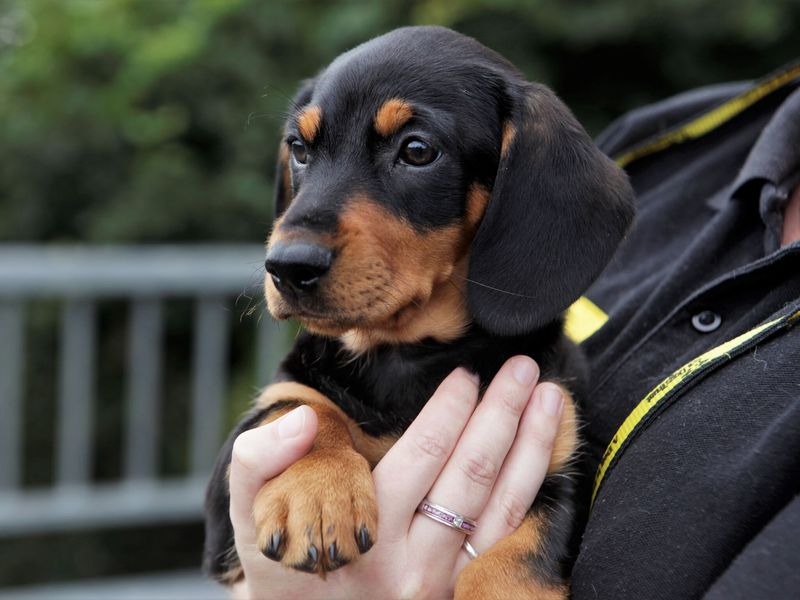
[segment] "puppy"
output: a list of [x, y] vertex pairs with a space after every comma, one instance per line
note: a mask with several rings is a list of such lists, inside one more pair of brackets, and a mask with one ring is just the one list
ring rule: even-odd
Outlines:
[[[266, 556], [294, 569], [323, 575], [356, 559], [373, 545], [378, 519], [370, 470], [410, 423], [446, 375], [460, 365], [474, 371], [486, 385], [508, 357], [521, 353], [535, 358], [545, 379], [557, 380], [579, 396], [584, 367], [579, 352], [563, 335], [561, 314], [589, 286], [610, 259], [633, 219], [633, 193], [623, 172], [598, 150], [564, 104], [545, 86], [528, 82], [507, 60], [472, 39], [439, 27], [411, 27], [393, 31], [346, 52], [298, 91], [287, 120], [277, 168], [276, 221], [267, 247], [265, 289], [269, 310], [276, 319], [297, 318], [305, 328], [277, 374], [227, 440], [208, 487], [205, 562], [208, 572], [229, 584], [241, 576], [228, 515], [227, 472], [236, 435], [268, 422], [305, 403], [319, 416], [319, 434], [310, 453], [261, 489], [253, 506], [258, 543]], [[578, 444], [574, 399], [568, 397], [546, 482], [519, 530], [471, 562], [457, 581], [457, 597], [483, 597], [489, 588], [500, 597], [566, 597], [567, 548], [572, 526], [572, 478], [564, 475]]]

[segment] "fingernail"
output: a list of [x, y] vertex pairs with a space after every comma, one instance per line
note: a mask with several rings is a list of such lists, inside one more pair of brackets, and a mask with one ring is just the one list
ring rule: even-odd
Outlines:
[[519, 384], [524, 386], [528, 386], [532, 384], [537, 375], [537, 368], [534, 362], [528, 358], [518, 357], [513, 360], [511, 367], [512, 375]]
[[563, 406], [563, 395], [557, 387], [551, 386], [546, 386], [541, 392], [541, 406], [544, 413], [552, 416], [556, 416], [560, 414]]
[[470, 370], [465, 367], [459, 367], [459, 370], [464, 373], [467, 377], [475, 383], [475, 385], [479, 385], [480, 381], [480, 378], [478, 374]]
[[304, 426], [306, 416], [303, 407], [298, 407], [280, 418], [277, 422], [278, 424], [278, 436], [283, 439], [289, 439], [295, 437], [300, 434]]

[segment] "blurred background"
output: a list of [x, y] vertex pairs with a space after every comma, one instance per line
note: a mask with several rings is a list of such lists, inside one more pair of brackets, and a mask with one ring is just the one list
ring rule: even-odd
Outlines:
[[[0, 0], [0, 590], [35, 585], [30, 597], [56, 597], [65, 590], [83, 597], [110, 592], [95, 582], [125, 576], [114, 595], [137, 598], [147, 580], [151, 597], [202, 597], [187, 590], [200, 562], [202, 487], [216, 451], [237, 417], [264, 383], [296, 330], [270, 322], [261, 299], [262, 245], [270, 226], [274, 164], [283, 114], [300, 79], [311, 76], [342, 51], [396, 26], [440, 23], [477, 38], [514, 62], [528, 77], [553, 86], [593, 135], [627, 110], [697, 86], [759, 77], [800, 55], [800, 0], [605, 0], [393, 0], [375, 1], [187, 0]], [[207, 598], [221, 595], [206, 586]], [[76, 581], [89, 587], [62, 587]]]

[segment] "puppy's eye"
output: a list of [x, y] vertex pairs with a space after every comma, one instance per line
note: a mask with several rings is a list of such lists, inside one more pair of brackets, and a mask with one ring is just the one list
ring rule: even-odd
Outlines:
[[307, 160], [307, 150], [304, 144], [298, 139], [294, 139], [290, 144], [291, 151], [294, 159], [297, 163], [302, 164], [306, 164]]
[[431, 163], [438, 157], [439, 153], [435, 148], [425, 141], [419, 138], [410, 138], [403, 143], [400, 151], [399, 158], [405, 163], [412, 166], [423, 166]]

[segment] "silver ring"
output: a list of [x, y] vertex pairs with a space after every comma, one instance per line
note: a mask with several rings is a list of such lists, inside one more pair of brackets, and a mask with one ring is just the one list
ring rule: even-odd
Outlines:
[[441, 523], [457, 530], [467, 535], [470, 535], [475, 532], [477, 525], [474, 520], [442, 506], [431, 502], [426, 498], [418, 506], [417, 511], [426, 516]]
[[463, 543], [463, 548], [467, 553], [472, 560], [477, 559], [479, 555], [477, 552], [466, 538]]

